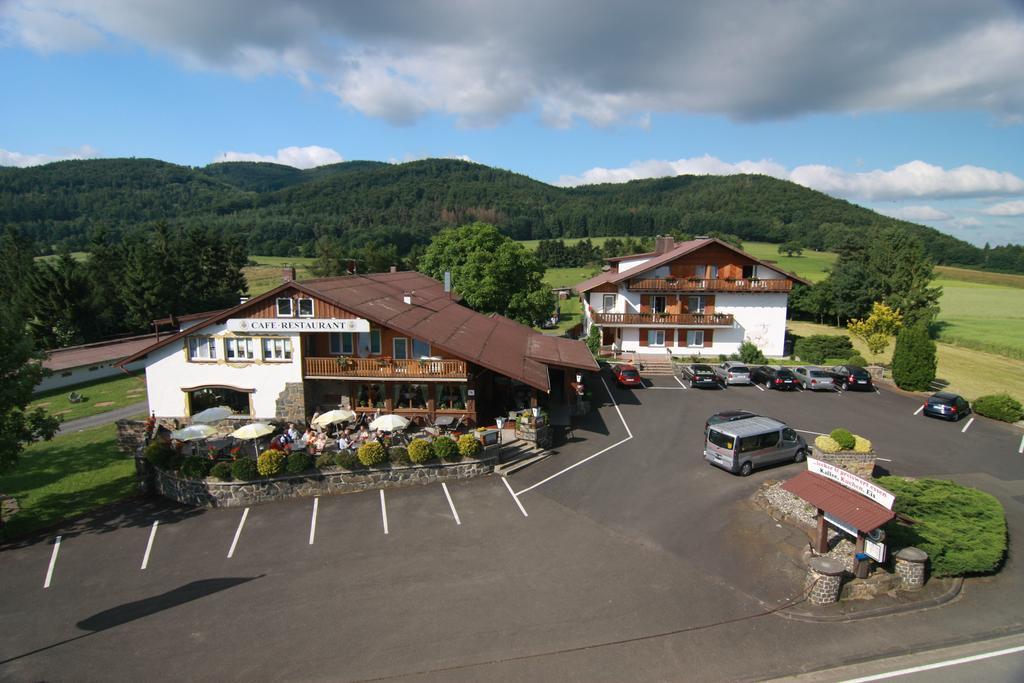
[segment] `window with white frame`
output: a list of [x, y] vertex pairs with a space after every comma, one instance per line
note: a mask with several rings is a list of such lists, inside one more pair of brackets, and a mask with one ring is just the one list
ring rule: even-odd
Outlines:
[[189, 360], [194, 361], [212, 361], [217, 359], [216, 346], [216, 342], [213, 337], [205, 336], [190, 336], [188, 339], [188, 346]]
[[654, 346], [663, 347], [665, 344], [665, 334], [664, 330], [648, 330], [648, 346]]
[[314, 300], [311, 298], [301, 298], [297, 300], [298, 317], [314, 317]]
[[292, 358], [292, 342], [290, 338], [284, 337], [278, 337], [276, 338], [264, 338], [262, 341], [262, 350], [264, 360], [273, 361], [290, 361]]
[[615, 308], [616, 304], [616, 294], [604, 294], [602, 298], [602, 312], [613, 312]]
[[276, 299], [276, 313], [277, 317], [294, 317], [293, 306], [293, 300], [290, 298], [281, 297]]
[[228, 360], [235, 361], [250, 361], [255, 359], [254, 347], [255, 348], [254, 340], [250, 338], [227, 338], [225, 341], [225, 356]]
[[742, 265], [742, 276], [744, 279], [757, 278], [757, 264], [752, 264], [750, 265]]
[[688, 299], [688, 306], [687, 311], [691, 314], [703, 314], [705, 311], [705, 298], [702, 296], [690, 296]]
[[343, 332], [341, 333], [330, 333], [329, 337], [330, 343], [330, 353], [333, 355], [352, 355], [354, 350], [354, 333]]
[[664, 313], [666, 310], [666, 296], [656, 295], [651, 298], [651, 307], [653, 312], [658, 313]]
[[687, 347], [704, 347], [704, 330], [687, 330]]

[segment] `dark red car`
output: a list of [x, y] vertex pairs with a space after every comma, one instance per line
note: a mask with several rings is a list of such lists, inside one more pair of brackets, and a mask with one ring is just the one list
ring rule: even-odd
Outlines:
[[627, 364], [625, 365], [616, 365], [612, 367], [612, 372], [618, 384], [623, 387], [634, 387], [643, 386], [642, 380], [638, 370], [632, 365]]

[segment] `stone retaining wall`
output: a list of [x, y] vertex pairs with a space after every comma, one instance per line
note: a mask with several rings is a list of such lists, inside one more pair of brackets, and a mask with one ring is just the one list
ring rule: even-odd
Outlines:
[[118, 449], [123, 453], [130, 455], [138, 452], [145, 444], [145, 421], [139, 420], [135, 420], [121, 419], [116, 421], [117, 434], [116, 441]]
[[393, 488], [464, 479], [490, 474], [498, 460], [497, 447], [489, 447], [482, 458], [468, 461], [362, 470], [353, 472], [343, 470], [327, 471], [246, 482], [221, 482], [213, 479], [197, 480], [184, 479], [174, 474], [153, 468], [152, 491], [186, 505], [213, 507], [235, 507], [294, 497], [310, 497], [388, 488]]
[[817, 459], [845, 470], [857, 476], [867, 479], [871, 479], [875, 465], [876, 453], [856, 453], [852, 451], [843, 451], [836, 453], [824, 453], [812, 445], [813, 457]]

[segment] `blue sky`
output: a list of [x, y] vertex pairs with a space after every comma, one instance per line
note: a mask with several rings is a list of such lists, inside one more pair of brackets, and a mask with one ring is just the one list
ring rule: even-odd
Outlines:
[[262, 0], [108, 0], [84, 4], [71, 0], [0, 3], [0, 70], [5, 96], [0, 112], [0, 165], [28, 166], [64, 158], [137, 156], [199, 166], [221, 159], [267, 159], [302, 167], [358, 158], [400, 162], [431, 156], [460, 157], [563, 185], [693, 173], [759, 172], [785, 178], [892, 215], [920, 222], [979, 245], [1024, 242], [1024, 7], [1012, 1], [819, 2], [620, 3], [601, 0], [494, 2], [463, 0], [440, 2], [364, 3], [300, 0], [288, 4]]

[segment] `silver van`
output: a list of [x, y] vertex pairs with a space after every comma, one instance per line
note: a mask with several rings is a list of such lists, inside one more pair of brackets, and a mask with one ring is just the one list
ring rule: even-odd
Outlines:
[[800, 462], [805, 459], [808, 450], [807, 443], [796, 431], [780, 421], [758, 416], [714, 425], [708, 428], [705, 439], [704, 458], [712, 464], [742, 476], [748, 476], [755, 468], [786, 461]]

